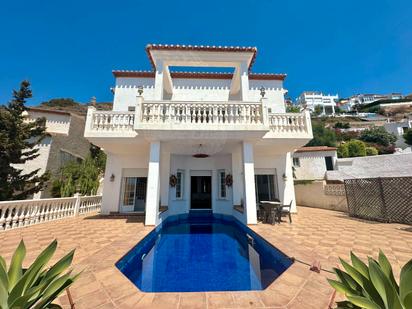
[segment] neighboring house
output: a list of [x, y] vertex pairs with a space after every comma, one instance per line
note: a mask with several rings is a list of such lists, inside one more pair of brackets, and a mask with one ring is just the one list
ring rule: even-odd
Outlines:
[[346, 105], [350, 111], [356, 105], [365, 105], [373, 103], [377, 101], [384, 100], [399, 100], [403, 99], [403, 98], [402, 94], [398, 93], [393, 93], [385, 95], [379, 94], [359, 94], [351, 96], [348, 101]]
[[305, 107], [312, 112], [314, 111], [316, 106], [320, 106], [322, 109], [322, 115], [330, 114], [335, 115], [335, 110], [336, 104], [339, 99], [338, 95], [324, 95], [323, 93], [314, 91], [304, 91], [297, 99], [297, 104], [303, 107]]
[[366, 178], [389, 177], [393, 177], [412, 176], [412, 153], [404, 153], [398, 154], [394, 154], [364, 157], [344, 158], [339, 158], [336, 162], [336, 170], [326, 172], [326, 180], [330, 182], [342, 182], [346, 179]]
[[[70, 161], [75, 160], [81, 161], [89, 154], [90, 144], [83, 136], [85, 122], [85, 118], [71, 113], [60, 111], [35, 108], [29, 108], [27, 112], [27, 117], [28, 121], [33, 121], [38, 118], [46, 117], [46, 131], [51, 135], [47, 137], [38, 145], [39, 151], [39, 156], [32, 160], [28, 161], [24, 164], [19, 164], [15, 167], [23, 168], [24, 174], [40, 168], [39, 174], [43, 174], [46, 171], [50, 171], [52, 177], [58, 174], [60, 168]], [[45, 190], [37, 193], [33, 197], [34, 199], [51, 197], [51, 181]]]
[[[145, 224], [158, 225], [166, 216], [184, 214], [201, 209], [220, 214], [232, 215], [247, 224], [256, 224], [257, 200], [279, 200], [285, 204], [293, 203], [292, 211], [296, 211], [292, 167], [291, 151], [307, 143], [313, 137], [309, 112], [285, 114], [284, 85], [285, 74], [262, 74], [252, 73], [251, 69], [256, 57], [257, 49], [253, 47], [233, 47], [161, 45], [149, 45], [145, 48], [154, 71], [113, 71], [115, 80], [113, 111], [98, 111], [90, 106], [87, 116], [85, 135], [91, 142], [105, 149], [107, 156], [102, 207], [102, 213], [121, 212], [145, 212]], [[176, 67], [200, 67], [207, 72], [177, 72]], [[215, 67], [232, 69], [231, 72], [212, 73]]]
[[386, 130], [387, 131], [394, 134], [397, 138], [396, 144], [395, 142], [396, 147], [401, 148], [403, 149], [408, 147], [409, 145], [405, 143], [405, 141], [403, 137], [404, 133], [406, 133], [407, 130], [412, 129], [412, 120], [410, 119], [404, 119], [403, 121], [397, 122], [390, 122], [385, 124], [384, 126]]
[[335, 169], [335, 167], [337, 156], [336, 147], [320, 146], [314, 146], [312, 147], [303, 147], [298, 149], [294, 152], [292, 156], [293, 164], [296, 180], [313, 180], [324, 179], [326, 171]]

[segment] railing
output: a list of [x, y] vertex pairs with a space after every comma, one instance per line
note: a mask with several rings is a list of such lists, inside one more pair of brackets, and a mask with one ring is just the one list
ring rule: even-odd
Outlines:
[[91, 130], [100, 131], [122, 131], [133, 130], [135, 118], [135, 113], [133, 112], [104, 111], [94, 111], [92, 115]]
[[259, 102], [238, 102], [234, 103], [228, 102], [188, 102], [166, 101], [152, 102], [146, 101], [142, 103], [141, 118], [141, 123], [160, 123], [204, 125], [205, 124], [263, 124], [262, 104]]
[[89, 107], [86, 126], [85, 136], [102, 137], [135, 137], [138, 130], [152, 130], [165, 129], [169, 130], [180, 129], [189, 130], [193, 129], [236, 130], [267, 130], [272, 133], [271, 138], [280, 137], [290, 138], [295, 137], [311, 137], [311, 127], [310, 116], [308, 112], [298, 113], [267, 113], [261, 102], [190, 102], [168, 101], [141, 101], [136, 106], [136, 111], [131, 112], [107, 111], [99, 111]]
[[83, 197], [79, 195], [75, 195], [74, 197], [64, 198], [43, 199], [33, 200], [26, 200], [8, 201], [0, 202], [0, 231], [12, 229], [36, 224], [61, 219], [76, 216], [80, 214], [85, 214], [94, 211], [99, 211], [101, 204], [101, 196], [87, 196]]
[[308, 121], [308, 117], [306, 113], [286, 113], [272, 114], [272, 113], [268, 115], [269, 119], [269, 126], [271, 131], [282, 133], [296, 133], [303, 132], [308, 133], [309, 129]]

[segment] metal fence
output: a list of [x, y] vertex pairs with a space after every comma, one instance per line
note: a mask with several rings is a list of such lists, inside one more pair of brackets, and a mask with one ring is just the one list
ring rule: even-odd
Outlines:
[[349, 179], [344, 181], [347, 200], [349, 213], [350, 216], [366, 219], [384, 222], [392, 222], [412, 224], [412, 177], [387, 177], [383, 178], [373, 178]]

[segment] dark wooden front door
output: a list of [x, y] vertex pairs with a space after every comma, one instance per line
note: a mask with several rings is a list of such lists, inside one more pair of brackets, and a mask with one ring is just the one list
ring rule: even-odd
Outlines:
[[212, 209], [211, 200], [211, 176], [191, 176], [191, 209]]

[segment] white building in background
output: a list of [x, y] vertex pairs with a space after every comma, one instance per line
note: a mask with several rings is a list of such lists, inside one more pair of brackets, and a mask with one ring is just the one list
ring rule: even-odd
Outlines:
[[[103, 148], [107, 153], [107, 160], [102, 207], [102, 213], [121, 212], [144, 212], [146, 225], [157, 225], [169, 215], [185, 214], [198, 209], [207, 209], [214, 213], [232, 215], [246, 224], [256, 224], [256, 201], [280, 199], [285, 204], [293, 203], [292, 211], [296, 211], [292, 167], [291, 151], [307, 143], [313, 137], [309, 112], [285, 114], [283, 74], [258, 74], [250, 72], [258, 49], [250, 47], [218, 47], [159, 45], [147, 45], [146, 50], [154, 71], [113, 71], [115, 81], [113, 111], [98, 111], [90, 106], [88, 111], [85, 136], [93, 143]], [[172, 71], [174, 67], [232, 68], [233, 73], [189, 72]]]
[[35, 147], [39, 148], [37, 157], [23, 164], [16, 164], [15, 167], [22, 169], [24, 174], [38, 170], [38, 175], [43, 175], [47, 170], [51, 175], [51, 179], [44, 190], [34, 194], [33, 199], [46, 198], [50, 198], [53, 178], [59, 175], [60, 169], [66, 164], [71, 161], [82, 161], [89, 154], [90, 144], [82, 135], [84, 130], [85, 122], [85, 118], [76, 114], [57, 110], [51, 110], [40, 108], [29, 108], [24, 112], [26, 117], [27, 121], [34, 121], [39, 118], [46, 118], [46, 132], [49, 134]]
[[336, 169], [335, 168], [337, 157], [337, 147], [319, 146], [314, 146], [312, 147], [303, 147], [298, 149], [293, 153], [292, 158], [292, 162], [294, 169], [296, 180], [317, 180], [324, 179], [326, 171], [332, 170]]
[[335, 95], [324, 95], [323, 93], [314, 91], [304, 91], [297, 99], [297, 104], [301, 105], [302, 107], [306, 106], [306, 108], [312, 112], [314, 111], [316, 106], [320, 106], [322, 109], [322, 115], [331, 114], [335, 114], [335, 110], [336, 104], [339, 98], [337, 94]]
[[408, 130], [412, 129], [412, 120], [410, 119], [403, 119], [402, 121], [398, 122], [391, 122], [385, 123], [384, 127], [389, 133], [393, 133], [397, 137], [397, 141], [395, 143], [396, 147], [404, 149], [408, 147], [409, 147], [409, 145], [405, 143], [403, 136], [406, 132]]
[[375, 102], [379, 100], [395, 100], [402, 99], [403, 95], [399, 93], [393, 93], [385, 95], [379, 94], [358, 94], [351, 96], [348, 100], [347, 105], [350, 111], [356, 105], [364, 105], [369, 104]]

